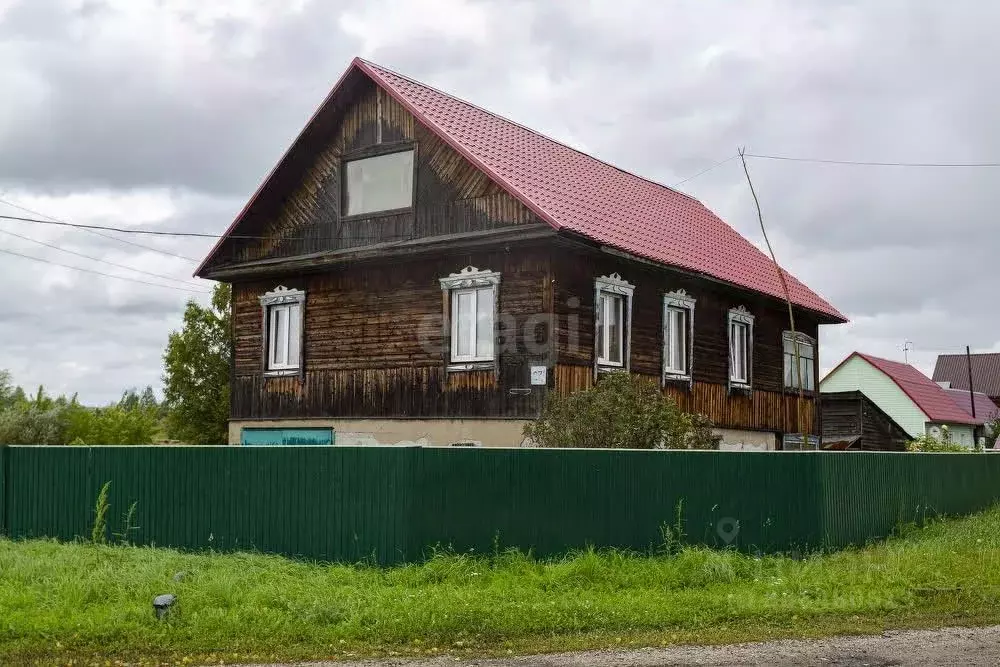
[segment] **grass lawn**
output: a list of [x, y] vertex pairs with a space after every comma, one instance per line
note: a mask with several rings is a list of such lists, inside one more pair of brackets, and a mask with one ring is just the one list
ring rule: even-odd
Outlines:
[[[391, 655], [480, 655], [687, 642], [722, 642], [790, 636], [811, 636], [910, 627], [1000, 622], [1000, 508], [965, 519], [934, 523], [872, 547], [795, 560], [689, 548], [675, 554], [651, 557], [614, 552], [582, 552], [566, 558], [541, 562], [514, 552], [485, 557], [439, 554], [424, 564], [392, 568], [313, 564], [258, 554], [198, 555], [163, 549], [0, 540], [0, 663], [114, 664], [114, 660], [218, 663]], [[170, 622], [155, 622], [150, 603], [155, 594], [176, 592], [181, 610]], [[179, 583], [172, 579], [177, 572], [188, 573]]]

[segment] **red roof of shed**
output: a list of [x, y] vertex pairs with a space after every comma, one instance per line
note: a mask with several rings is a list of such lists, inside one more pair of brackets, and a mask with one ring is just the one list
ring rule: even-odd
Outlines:
[[864, 353], [856, 352], [852, 354], [860, 357], [885, 374], [896, 383], [927, 416], [931, 421], [970, 424], [979, 424], [984, 421], [980, 418], [974, 418], [957, 404], [942, 387], [915, 368], [907, 364], [872, 356]]
[[[389, 93], [416, 118], [556, 229], [572, 231], [602, 244], [651, 260], [702, 274], [779, 299], [785, 299], [778, 275], [771, 259], [693, 197], [622, 170], [486, 110], [357, 57], [323, 104], [328, 105], [349, 73], [356, 67]], [[841, 322], [847, 320], [836, 308], [785, 271], [793, 303]], [[252, 200], [229, 229], [233, 229], [252, 204]], [[266, 180], [253, 199], [267, 186]]]

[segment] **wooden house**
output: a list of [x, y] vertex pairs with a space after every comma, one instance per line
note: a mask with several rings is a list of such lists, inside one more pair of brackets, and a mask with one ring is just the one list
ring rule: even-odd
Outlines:
[[819, 434], [813, 395], [818, 380], [818, 326], [846, 321], [833, 306], [786, 273], [795, 312], [806, 401], [798, 403], [786, 304], [776, 268], [764, 254], [692, 197], [624, 171], [471, 104], [369, 62], [355, 60], [195, 274], [232, 284], [234, 341], [230, 442], [267, 439], [301, 442], [314, 428], [319, 442], [520, 445], [524, 422], [537, 416], [548, 393], [586, 390], [606, 371], [626, 371], [653, 378], [688, 411], [704, 413], [716, 423], [725, 442], [774, 448], [783, 433]]

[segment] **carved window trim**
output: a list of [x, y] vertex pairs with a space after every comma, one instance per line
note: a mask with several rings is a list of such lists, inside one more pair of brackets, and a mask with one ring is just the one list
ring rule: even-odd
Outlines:
[[[682, 289], [668, 292], [663, 295], [663, 313], [662, 378], [664, 382], [671, 381], [692, 381], [694, 354], [693, 356], [694, 322], [696, 300]], [[673, 328], [673, 320], [670, 313], [678, 309], [684, 313], [684, 351], [686, 368], [680, 369], [672, 367], [672, 356], [669, 350]]]
[[[299, 375], [304, 374], [305, 360], [305, 303], [306, 295], [304, 290], [292, 289], [282, 286], [278, 286], [273, 290], [266, 293], [259, 298], [262, 310], [262, 371], [265, 377], [275, 377]], [[299, 343], [297, 363], [272, 367], [270, 360], [272, 359], [271, 318], [276, 307], [282, 307], [298, 305], [298, 321]]]
[[[794, 367], [794, 351], [791, 360], [786, 359], [785, 343], [791, 343], [797, 340], [800, 347], [800, 356], [802, 360], [808, 359], [812, 365], [812, 372], [807, 375], [809, 386], [803, 387], [804, 392], [814, 392], [816, 382], [815, 378], [817, 347], [816, 339], [801, 332], [796, 332], [794, 338], [791, 331], [785, 330], [782, 334], [782, 355], [783, 387], [788, 390], [798, 391], [798, 384], [789, 384], [787, 380], [790, 373], [794, 376], [794, 368], [785, 367], [790, 362]], [[803, 345], [811, 351], [810, 355], [801, 354]]]
[[[753, 365], [754, 317], [743, 305], [728, 310], [727, 330], [729, 353], [729, 389], [749, 390], [752, 388]], [[746, 336], [743, 342], [743, 350], [734, 348], [738, 340], [733, 334], [737, 329], [733, 325], [742, 325], [746, 331]], [[745, 377], [739, 377], [736, 372], [735, 363], [737, 352], [743, 352]]]
[[[443, 334], [446, 341], [445, 357], [446, 369], [450, 371], [459, 371], [485, 369], [493, 369], [499, 371], [499, 359], [497, 339], [499, 316], [499, 287], [501, 280], [501, 273], [478, 268], [471, 265], [438, 280], [444, 295], [444, 319]], [[458, 355], [456, 346], [458, 321], [457, 313], [458, 303], [455, 297], [464, 292], [473, 292], [490, 288], [493, 292], [492, 331], [492, 348], [490, 354], [481, 356]]]
[[[617, 273], [595, 278], [594, 307], [594, 346], [593, 353], [595, 378], [599, 373], [617, 370], [630, 371], [632, 305], [635, 286], [625, 280]], [[601, 328], [604, 324], [601, 315], [601, 298], [604, 293], [622, 299], [621, 363], [613, 362], [602, 357], [603, 351], [598, 349], [598, 341], [607, 339], [607, 335], [601, 336]]]

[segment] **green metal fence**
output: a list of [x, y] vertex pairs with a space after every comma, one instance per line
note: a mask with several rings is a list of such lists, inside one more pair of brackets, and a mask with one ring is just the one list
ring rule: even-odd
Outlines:
[[123, 532], [124, 515], [135, 502], [132, 542], [193, 549], [256, 550], [324, 560], [355, 561], [368, 558], [384, 564], [418, 560], [435, 544], [482, 551], [513, 546], [546, 556], [589, 545], [647, 550], [662, 544], [664, 526], [676, 524], [678, 509], [689, 541], [766, 552], [855, 544], [886, 536], [900, 523], [932, 515], [969, 513], [1000, 501], [1000, 455], [789, 453], [581, 450], [310, 447], [258, 448], [220, 447], [0, 447], [0, 530], [13, 538], [54, 537], [67, 540], [90, 535], [96, 498], [103, 483], [111, 481], [108, 535]]

